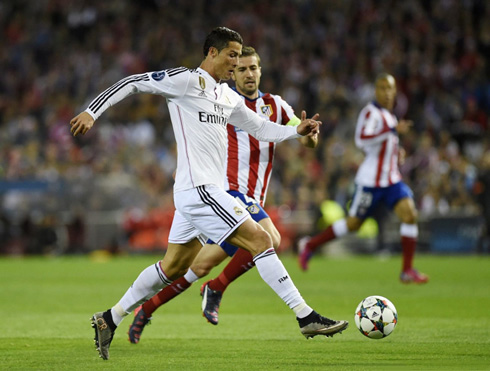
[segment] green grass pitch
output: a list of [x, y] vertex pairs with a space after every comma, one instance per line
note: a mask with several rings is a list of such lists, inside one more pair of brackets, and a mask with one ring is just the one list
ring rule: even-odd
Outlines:
[[[306, 301], [321, 314], [332, 318], [349, 320], [351, 326], [343, 333], [330, 338], [316, 337], [307, 341], [300, 333], [294, 315], [262, 280], [255, 269], [242, 277], [229, 287], [222, 302], [219, 326], [211, 326], [201, 315], [199, 289], [202, 279], [186, 292], [157, 311], [151, 324], [146, 328], [138, 345], [129, 344], [126, 333], [132, 318], [127, 318], [118, 329], [110, 350], [111, 360], [103, 361], [94, 349], [89, 319], [93, 312], [108, 309], [119, 299], [142, 269], [159, 259], [155, 256], [129, 256], [112, 258], [106, 261], [93, 261], [89, 257], [37, 258], [0, 258], [0, 369], [130, 370], [134, 369], [179, 370], [372, 370], [380, 369], [393, 370], [490, 370], [490, 261], [488, 257], [474, 256], [420, 256], [416, 258], [417, 267], [431, 276], [431, 282], [425, 286], [402, 285], [398, 280], [400, 257], [394, 257], [382, 260], [376, 257], [315, 258], [308, 273], [300, 272], [293, 257], [283, 256], [282, 260]], [[360, 335], [353, 321], [355, 307], [365, 297], [376, 294], [389, 298], [398, 309], [399, 322], [393, 333], [385, 339], [372, 340]], [[211, 277], [219, 273], [220, 267], [212, 272]]]

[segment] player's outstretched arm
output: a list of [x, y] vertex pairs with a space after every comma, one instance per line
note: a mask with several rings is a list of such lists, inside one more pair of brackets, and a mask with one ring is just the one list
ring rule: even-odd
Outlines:
[[77, 136], [79, 134], [85, 135], [93, 126], [95, 121], [93, 117], [88, 113], [84, 111], [73, 118], [70, 122], [71, 129], [70, 130], [73, 136]]
[[403, 119], [398, 121], [398, 125], [396, 127], [396, 131], [400, 134], [404, 134], [408, 133], [413, 126], [413, 121], [411, 120], [403, 120]]

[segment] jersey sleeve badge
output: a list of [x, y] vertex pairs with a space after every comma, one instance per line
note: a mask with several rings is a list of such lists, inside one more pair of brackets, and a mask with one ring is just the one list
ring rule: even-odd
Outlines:
[[151, 75], [152, 79], [154, 79], [156, 81], [162, 81], [166, 74], [165, 71], [156, 71], [158, 72], [153, 72]]
[[260, 210], [258, 206], [254, 204], [249, 206], [248, 205], [247, 209], [250, 214], [258, 214]]

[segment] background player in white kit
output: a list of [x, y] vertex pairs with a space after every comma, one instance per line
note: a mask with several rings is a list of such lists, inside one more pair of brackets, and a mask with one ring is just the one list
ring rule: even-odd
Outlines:
[[[159, 292], [135, 311], [135, 317], [128, 331], [130, 343], [138, 343], [143, 330], [155, 310], [186, 290], [196, 281], [206, 275], [229, 256], [234, 256], [217, 278], [205, 283], [201, 289], [203, 296], [202, 308], [204, 317], [215, 326], [218, 322], [218, 313], [222, 295], [227, 286], [237, 278], [254, 266], [252, 254], [225, 242], [220, 246], [208, 241], [195, 258], [187, 273]], [[280, 243], [281, 236], [271, 220], [263, 208], [272, 171], [275, 143], [267, 142], [260, 142], [244, 131], [228, 124], [228, 146], [226, 168], [225, 189], [243, 205], [253, 218], [271, 235], [273, 245], [276, 249]], [[260, 58], [253, 47], [244, 46], [233, 77], [237, 91], [243, 98], [247, 107], [263, 116], [280, 125], [296, 126], [301, 122], [292, 109], [280, 96], [261, 92], [259, 88], [261, 75]], [[318, 139], [316, 134], [314, 137], [303, 137], [299, 139], [304, 146], [312, 148], [316, 147]]]
[[380, 74], [375, 81], [375, 101], [366, 105], [360, 112], [356, 128], [355, 139], [356, 145], [365, 152], [365, 158], [358, 170], [355, 178], [356, 190], [349, 211], [348, 217], [335, 222], [324, 231], [313, 237], [305, 237], [299, 241], [299, 264], [303, 270], [307, 270], [309, 261], [315, 251], [325, 243], [353, 231], [357, 231], [367, 217], [371, 215], [379, 203], [383, 203], [395, 212], [401, 222], [400, 229], [403, 258], [402, 269], [400, 280], [404, 283], [428, 283], [428, 277], [413, 268], [413, 261], [418, 235], [417, 214], [411, 189], [402, 181], [398, 166], [398, 160], [399, 142], [398, 133], [407, 133], [412, 123], [406, 120], [398, 120], [391, 112], [395, 103], [396, 91], [396, 83], [394, 77], [388, 74]]
[[84, 134], [91, 129], [96, 119], [108, 108], [133, 93], [149, 93], [162, 95], [166, 98], [177, 144], [178, 155], [174, 191], [175, 214], [170, 232], [168, 249], [163, 259], [143, 270], [117, 304], [107, 311], [95, 313], [92, 318], [95, 335], [96, 348], [103, 359], [109, 359], [109, 348], [116, 329], [126, 315], [175, 279], [185, 274], [201, 247], [204, 235], [219, 244], [225, 240], [250, 252], [261, 276], [295, 313], [302, 333], [306, 336], [326, 335], [330, 336], [345, 329], [349, 323], [345, 321], [335, 321], [321, 316], [306, 304], [276, 254], [270, 236], [233, 197], [224, 191], [223, 184], [227, 143], [226, 123], [236, 126], [263, 141], [277, 142], [306, 135], [315, 135], [318, 131], [318, 114], [309, 120], [303, 111], [300, 125], [295, 127], [274, 125], [245, 106], [243, 99], [226, 84], [219, 81], [230, 79], [237, 64], [243, 42], [240, 34], [224, 27], [217, 27], [206, 37], [203, 50], [205, 57], [199, 68], [192, 70], [182, 67], [151, 73], [130, 76], [118, 82], [103, 92], [90, 103], [88, 108], [70, 121], [72, 135]]

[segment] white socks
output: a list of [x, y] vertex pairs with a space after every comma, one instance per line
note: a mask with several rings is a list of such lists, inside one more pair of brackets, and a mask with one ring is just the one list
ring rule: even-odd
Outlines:
[[400, 226], [400, 233], [402, 237], [404, 237], [417, 238], [419, 233], [417, 224], [410, 224], [402, 223]]
[[166, 286], [170, 285], [173, 282], [167, 278], [160, 265], [160, 261], [144, 269], [138, 277], [116, 305], [110, 310], [115, 324], [117, 327], [125, 316], [130, 313], [141, 304], [150, 298], [160, 290]]
[[294, 310], [298, 318], [302, 318], [305, 317], [313, 311], [305, 302], [289, 276], [289, 275], [282, 263], [276, 255], [274, 248], [271, 248], [254, 256], [253, 260], [262, 278], [290, 308]]
[[[262, 278], [291, 309], [293, 309], [298, 318], [303, 318], [310, 314], [313, 310], [307, 305], [292, 281], [288, 273], [276, 254], [273, 247], [261, 253], [256, 255], [253, 259]], [[114, 323], [117, 327], [121, 323], [124, 317], [145, 301], [149, 299], [160, 290], [173, 282], [167, 278], [160, 265], [160, 261], [144, 269], [138, 277], [116, 305], [111, 310]], [[197, 281], [199, 277], [190, 269], [183, 277], [190, 283]]]
[[347, 234], [348, 234], [349, 230], [348, 231], [347, 223], [345, 218], [344, 218], [337, 221], [332, 224], [332, 228], [335, 235], [335, 237], [341, 237]]
[[200, 278], [189, 268], [185, 275], [183, 276], [184, 278], [188, 283], [193, 283], [195, 282]]

